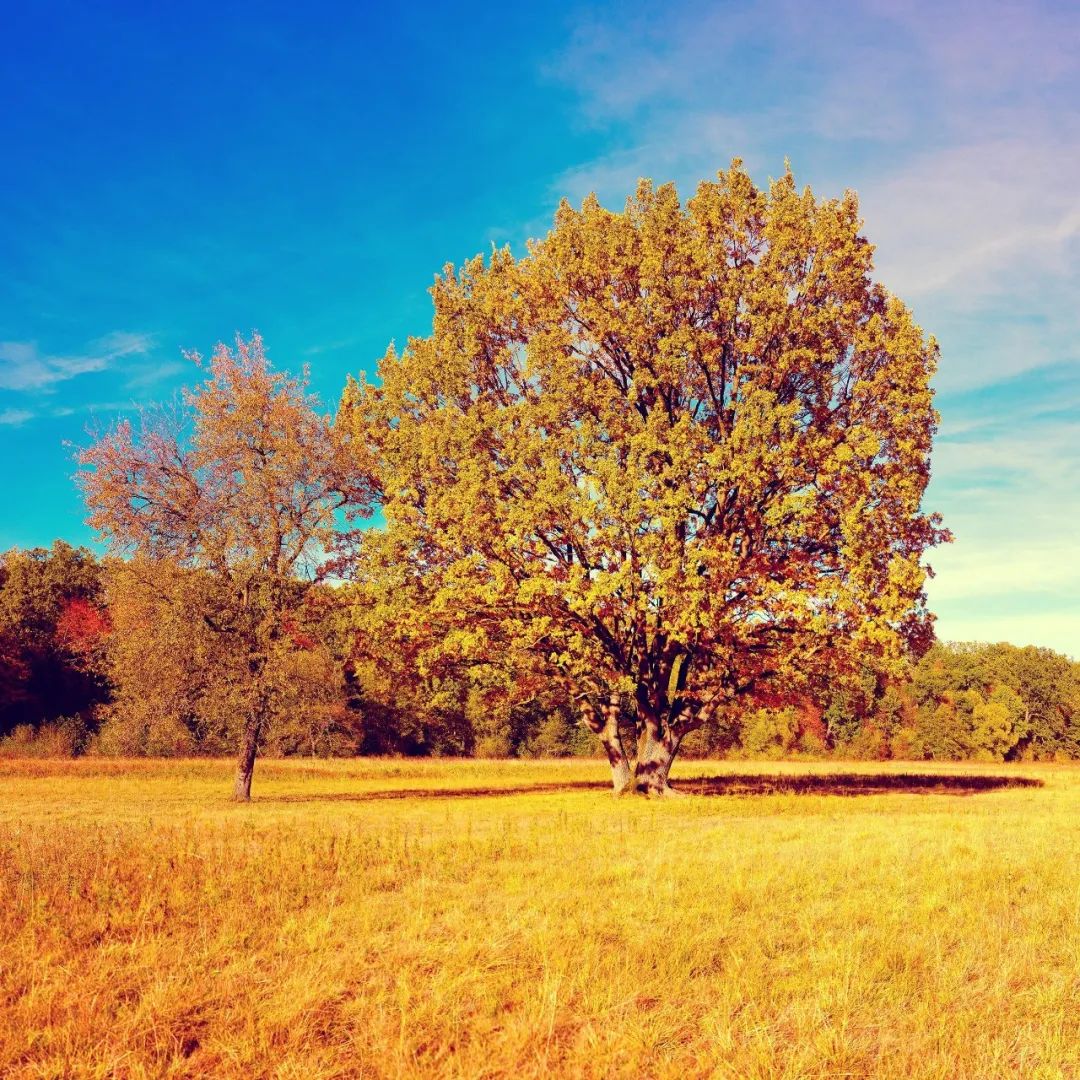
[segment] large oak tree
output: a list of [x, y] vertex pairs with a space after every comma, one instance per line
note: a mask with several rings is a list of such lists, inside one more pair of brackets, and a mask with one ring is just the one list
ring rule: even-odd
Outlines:
[[[383, 357], [377, 386], [350, 382], [338, 418], [365, 467], [375, 461], [387, 530], [366, 536], [367, 565], [395, 567], [384, 603], [394, 621], [437, 629], [427, 646], [463, 662], [520, 663], [566, 682], [608, 753], [615, 789], [665, 793], [672, 760], [688, 731], [721, 721], [742, 698], [797, 689], [874, 664], [886, 668], [931, 628], [924, 600], [923, 552], [946, 535], [921, 508], [936, 420], [929, 383], [938, 353], [900, 301], [872, 279], [872, 247], [861, 234], [856, 197], [819, 201], [787, 174], [761, 191], [737, 162], [683, 205], [673, 186], [642, 183], [620, 214], [588, 197], [580, 210], [561, 204], [552, 231], [518, 260], [506, 249], [447, 270], [435, 283], [433, 333]], [[637, 745], [626, 745], [619, 716], [629, 702]]]

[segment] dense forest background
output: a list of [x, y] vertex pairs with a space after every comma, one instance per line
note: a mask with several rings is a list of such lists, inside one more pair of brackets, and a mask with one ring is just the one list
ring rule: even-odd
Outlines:
[[[0, 556], [0, 755], [219, 755], [231, 752], [245, 675], [240, 657], [206, 619], [217, 583], [207, 574], [126, 560], [98, 559], [91, 551], [56, 541], [50, 549], [12, 550]], [[363, 617], [365, 599], [354, 585], [299, 584], [298, 612], [275, 658], [264, 750], [273, 755], [558, 756], [594, 754], [599, 748], [558, 688], [543, 680], [525, 688], [495, 663], [482, 668], [428, 664], [388, 626], [385, 633]], [[1080, 664], [1048, 649], [1004, 644], [936, 643], [919, 658], [911, 657], [907, 679], [887, 681], [869, 671], [859, 687], [755, 703], [715, 728], [693, 733], [684, 749], [688, 754], [769, 757], [799, 755], [945, 760], [1044, 760], [1080, 758]]]

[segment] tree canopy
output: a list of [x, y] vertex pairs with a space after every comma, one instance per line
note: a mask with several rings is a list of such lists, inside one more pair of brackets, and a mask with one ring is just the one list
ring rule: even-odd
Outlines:
[[[245, 677], [231, 686], [230, 709], [241, 721], [235, 727], [238, 761], [235, 797], [249, 799], [255, 758], [273, 695], [280, 695], [295, 644], [289, 632], [304, 605], [303, 579], [311, 580], [338, 540], [343, 521], [368, 512], [369, 487], [300, 378], [273, 371], [257, 334], [248, 342], [238, 338], [235, 350], [220, 344], [206, 364], [206, 380], [184, 394], [179, 409], [144, 414], [140, 430], [123, 421], [79, 454], [80, 480], [90, 513], [88, 521], [119, 552], [133, 556], [130, 572], [143, 574], [143, 588], [181, 607], [202, 626], [227, 641], [228, 663], [239, 664]], [[202, 570], [207, 578], [193, 578], [183, 570]]]
[[[665, 792], [671, 761], [688, 732], [718, 722], [734, 703], [781, 687], [787, 692], [875, 665], [886, 669], [930, 639], [922, 556], [947, 535], [921, 507], [936, 421], [929, 382], [938, 355], [905, 306], [872, 278], [872, 246], [862, 237], [855, 195], [825, 201], [798, 189], [790, 172], [761, 191], [737, 161], [683, 204], [672, 185], [641, 184], [622, 212], [608, 211], [592, 196], [578, 210], [563, 202], [550, 233], [517, 259], [506, 249], [447, 270], [435, 282], [433, 332], [382, 358], [378, 385], [350, 382], [337, 419], [362, 470], [374, 469], [387, 529], [365, 535], [360, 572], [372, 585], [372, 566], [394, 567], [380, 600], [389, 621], [425, 642], [429, 664], [441, 656], [461, 665], [515, 661], [565, 685], [608, 752], [615, 788]], [[619, 725], [625, 705], [632, 716], [637, 746], [626, 746]]]
[[62, 718], [67, 729], [67, 746], [78, 749], [90, 726], [93, 712], [108, 697], [101, 650], [110, 626], [104, 603], [101, 567], [89, 551], [57, 540], [50, 549], [12, 550], [0, 556], [0, 737], [17, 727], [32, 728]]

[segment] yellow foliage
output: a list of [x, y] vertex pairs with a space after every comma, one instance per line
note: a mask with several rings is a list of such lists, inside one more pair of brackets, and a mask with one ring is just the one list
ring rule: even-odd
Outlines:
[[[936, 421], [929, 382], [938, 356], [903, 304], [872, 279], [872, 248], [862, 235], [855, 196], [823, 201], [797, 188], [790, 172], [760, 191], [737, 162], [682, 204], [673, 186], [642, 182], [622, 212], [606, 211], [592, 196], [577, 210], [563, 202], [551, 232], [517, 261], [507, 249], [447, 270], [435, 282], [433, 332], [382, 358], [378, 387], [350, 382], [336, 424], [379, 481], [387, 531], [365, 537], [366, 579], [385, 621], [471, 662], [506, 661], [543, 669], [595, 703], [613, 693], [630, 695], [640, 736], [673, 755], [680, 739], [744, 695], [841, 676], [870, 663], [897, 669], [906, 647], [929, 631], [921, 556], [946, 535], [921, 508]], [[392, 567], [392, 587], [378, 588], [379, 568]], [[608, 739], [614, 766], [624, 752]]]

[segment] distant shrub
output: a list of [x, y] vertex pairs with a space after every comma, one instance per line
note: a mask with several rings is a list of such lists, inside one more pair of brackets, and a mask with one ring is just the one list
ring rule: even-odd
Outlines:
[[821, 734], [813, 730], [804, 730], [798, 737], [796, 748], [800, 753], [812, 757], [823, 757], [828, 755], [829, 751], [826, 740]]
[[35, 726], [30, 724], [18, 725], [5, 737], [0, 740], [0, 757], [11, 758], [72, 758], [84, 753], [90, 740], [89, 727], [80, 715], [62, 717], [52, 722]]
[[519, 748], [519, 756], [539, 758], [559, 758], [577, 756], [590, 756], [597, 751], [596, 741], [592, 734], [571, 719], [571, 715], [566, 710], [556, 710], [548, 715], [540, 722], [535, 731]]
[[740, 741], [743, 751], [750, 756], [778, 759], [795, 748], [799, 732], [799, 717], [796, 708], [789, 707], [782, 709], [756, 709], [748, 716], [741, 731]]
[[905, 726], [898, 729], [890, 739], [890, 755], [893, 759], [904, 760], [919, 760], [924, 757], [922, 745], [915, 731], [910, 727]]
[[890, 743], [883, 731], [875, 723], [867, 723], [861, 727], [840, 749], [842, 756], [859, 760], [887, 760], [891, 755]]
[[206, 750], [199, 746], [190, 729], [173, 716], [163, 715], [136, 718], [110, 710], [89, 750], [92, 754], [110, 757], [150, 756], [155, 757], [190, 757]]
[[474, 755], [478, 758], [506, 758], [512, 755], [512, 747], [509, 737], [504, 733], [496, 733], [482, 736], [476, 741]]

